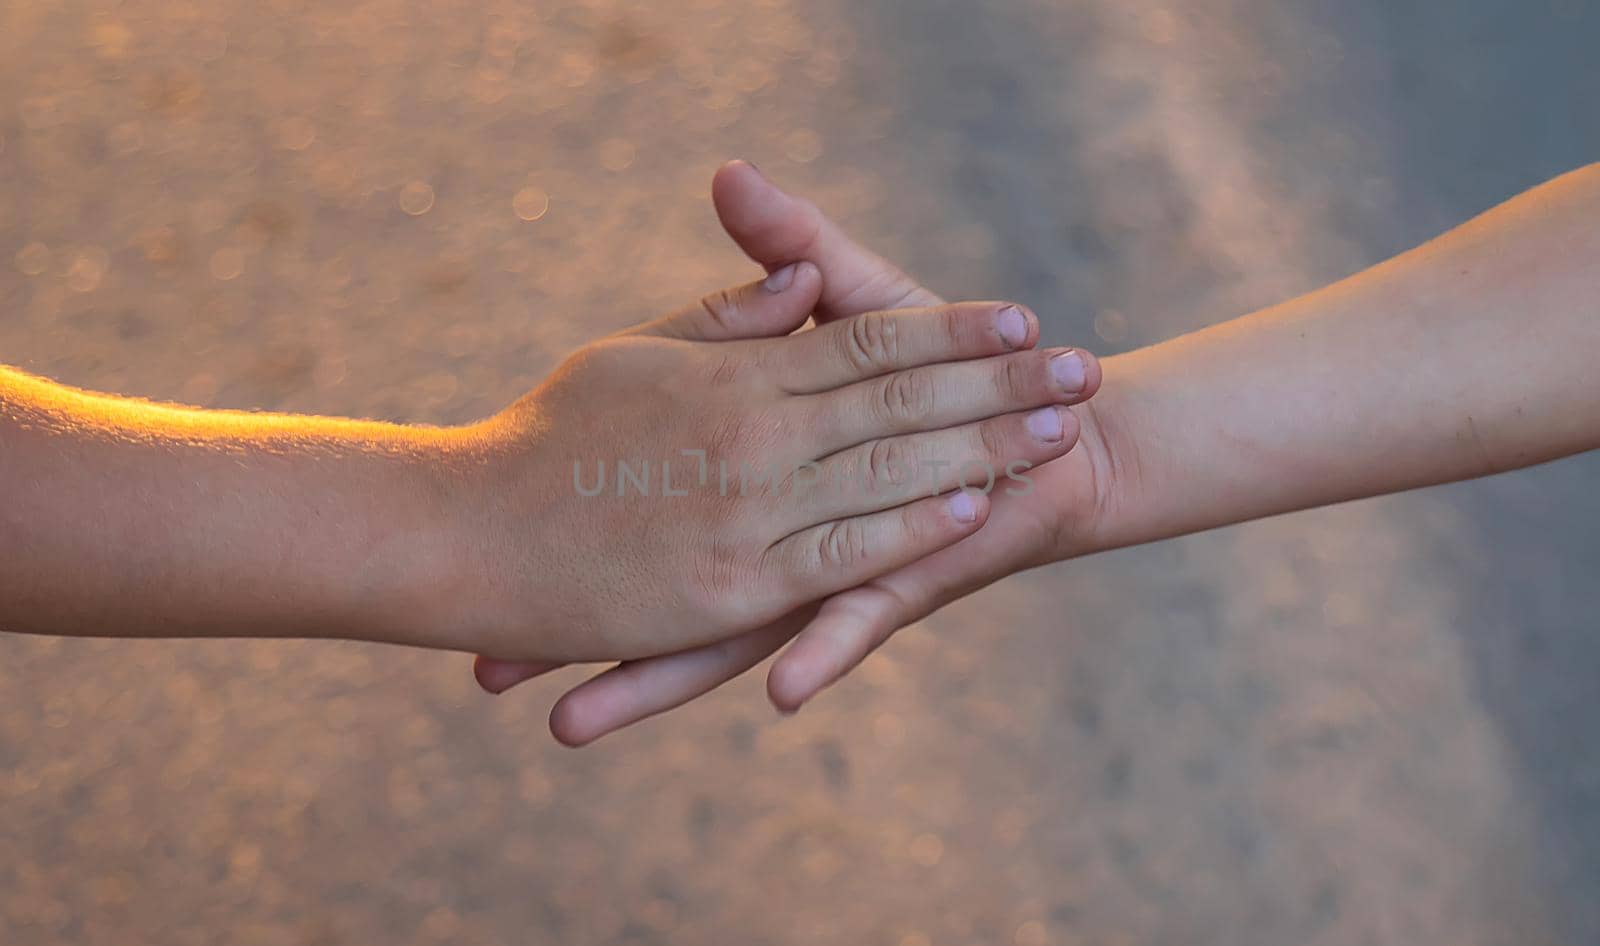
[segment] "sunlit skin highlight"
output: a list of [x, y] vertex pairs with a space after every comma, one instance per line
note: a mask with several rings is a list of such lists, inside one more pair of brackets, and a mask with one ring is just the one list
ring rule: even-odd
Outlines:
[[[1079, 350], [1037, 349], [1038, 319], [1013, 303], [972, 302], [887, 313], [793, 334], [813, 313], [823, 287], [816, 266], [800, 262], [756, 282], [717, 293], [668, 316], [581, 347], [526, 397], [484, 421], [448, 429], [336, 418], [203, 410], [86, 392], [0, 368], [0, 629], [30, 633], [138, 637], [337, 637], [491, 653], [507, 658], [567, 661], [634, 659], [719, 641], [938, 550], [983, 527], [989, 501], [960, 491], [952, 475], [921, 468], [934, 456], [976, 457], [999, 469], [1015, 460], [1043, 463], [1072, 449], [1077, 429], [1065, 407], [1095, 393], [1099, 363]], [[693, 444], [730, 464], [785, 469], [811, 464], [847, 488], [587, 498], [572, 486], [573, 462], [584, 458], [668, 457]], [[867, 482], [870, 464], [889, 457], [929, 490], [913, 495]], [[1051, 370], [1064, 357], [1078, 367], [1069, 384]]]

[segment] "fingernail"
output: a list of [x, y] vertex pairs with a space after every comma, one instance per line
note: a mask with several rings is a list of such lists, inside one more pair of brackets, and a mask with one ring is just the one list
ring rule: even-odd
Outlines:
[[1048, 407], [1031, 413], [1026, 419], [1026, 425], [1028, 432], [1038, 440], [1049, 443], [1055, 443], [1061, 441], [1063, 434], [1063, 427], [1060, 415], [1054, 407]]
[[953, 493], [948, 503], [949, 509], [952, 515], [958, 522], [971, 523], [977, 518], [977, 503], [970, 493], [964, 490]]
[[1074, 350], [1052, 357], [1049, 365], [1052, 378], [1066, 393], [1075, 393], [1082, 390], [1086, 383], [1086, 369], [1081, 355]]
[[776, 294], [787, 290], [794, 280], [797, 264], [790, 264], [771, 273], [763, 282], [764, 289], [770, 293]]
[[1013, 348], [1019, 347], [1026, 342], [1028, 331], [1028, 323], [1026, 318], [1019, 307], [1015, 305], [1009, 305], [1001, 309], [997, 317], [997, 327], [1000, 335], [1007, 345]]

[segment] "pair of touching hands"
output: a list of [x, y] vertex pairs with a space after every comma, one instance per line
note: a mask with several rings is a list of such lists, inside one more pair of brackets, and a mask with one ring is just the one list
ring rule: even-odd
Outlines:
[[490, 543], [468, 570], [483, 576], [482, 607], [459, 614], [461, 638], [478, 642], [477, 680], [494, 693], [570, 662], [622, 661], [568, 691], [551, 712], [552, 733], [575, 746], [699, 696], [756, 665], [792, 639], [768, 675], [768, 693], [779, 710], [791, 712], [851, 669], [896, 630], [1015, 570], [1057, 559], [1068, 537], [1091, 527], [1096, 481], [1092, 446], [1073, 451], [1080, 438], [1095, 439], [1093, 412], [1066, 409], [1094, 395], [1102, 375], [1094, 357], [1076, 348], [1038, 348], [1038, 320], [1023, 306], [1002, 302], [948, 303], [852, 241], [810, 203], [784, 193], [748, 163], [723, 166], [712, 183], [717, 212], [728, 234], [769, 276], [579, 349], [539, 388], [477, 430], [485, 458], [476, 475], [495, 477], [477, 528], [527, 550], [519, 556]]
[[1002, 302], [947, 304], [844, 236], [811, 205], [781, 192], [746, 164], [721, 169], [713, 193], [724, 227], [769, 276], [578, 351], [540, 388], [492, 419], [450, 429], [328, 417], [204, 410], [85, 392], [0, 366], [0, 630], [45, 634], [135, 637], [338, 637], [479, 652], [478, 680], [495, 692], [566, 662], [622, 661], [564, 695], [551, 716], [557, 738], [576, 745], [707, 692], [788, 644], [767, 678], [773, 703], [790, 712], [845, 673], [897, 629], [1002, 576], [1035, 565], [1306, 508], [1513, 469], [1600, 447], [1594, 307], [1600, 167], [1580, 168], [1517, 197], [1419, 248], [1299, 298], [1098, 363], [1080, 350], [1037, 348], [1038, 323], [1025, 309]]

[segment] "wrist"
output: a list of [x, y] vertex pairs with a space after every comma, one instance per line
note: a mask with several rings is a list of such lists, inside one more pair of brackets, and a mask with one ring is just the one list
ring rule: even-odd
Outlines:
[[570, 502], [571, 461], [558, 460], [527, 400], [490, 420], [448, 432], [429, 443], [420, 462], [406, 470], [408, 525], [400, 536], [392, 526], [380, 543], [383, 564], [373, 569], [378, 590], [370, 597], [381, 602], [395, 642], [517, 659], [544, 659], [562, 651], [560, 636], [583, 624], [579, 616], [563, 610], [564, 591], [591, 578], [572, 570], [572, 544], [594, 540], [594, 527], [583, 518], [583, 505]]
[[1139, 499], [1147, 476], [1144, 451], [1141, 446], [1145, 424], [1139, 419], [1145, 415], [1137, 406], [1139, 395], [1136, 376], [1130, 369], [1132, 355], [1126, 354], [1101, 360], [1104, 378], [1098, 394], [1074, 409], [1080, 422], [1079, 443], [1061, 462], [1077, 463], [1080, 468], [1069, 480], [1078, 486], [1060, 511], [1056, 539], [1050, 560], [1064, 560], [1143, 541], [1132, 537], [1139, 528], [1132, 514], [1143, 506]]
[[354, 638], [432, 648], [471, 651], [479, 649], [487, 587], [494, 583], [485, 570], [492, 562], [487, 550], [498, 530], [486, 500], [494, 447], [486, 424], [446, 429], [408, 429], [405, 449], [384, 452], [378, 460], [381, 471], [354, 473], [357, 493], [351, 504], [356, 521], [349, 525], [352, 534], [361, 538], [352, 546], [348, 565], [351, 614], [358, 615]]

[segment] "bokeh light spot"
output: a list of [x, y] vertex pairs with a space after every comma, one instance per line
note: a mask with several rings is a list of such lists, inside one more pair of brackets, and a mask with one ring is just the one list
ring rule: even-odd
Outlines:
[[82, 249], [73, 260], [66, 273], [66, 281], [68, 288], [76, 292], [85, 293], [94, 291], [100, 284], [109, 270], [109, 257], [105, 250], [96, 246], [90, 246]]
[[209, 268], [212, 275], [219, 280], [228, 281], [238, 278], [244, 271], [245, 260], [242, 251], [235, 247], [225, 247], [213, 252], [209, 262]]
[[513, 210], [519, 218], [525, 221], [537, 221], [545, 215], [549, 207], [549, 197], [543, 190], [537, 187], [530, 186], [519, 190], [515, 195], [512, 202]]
[[51, 252], [44, 243], [34, 242], [26, 245], [16, 253], [14, 260], [18, 270], [25, 275], [34, 276], [42, 274], [49, 269], [51, 258]]
[[413, 216], [419, 216], [425, 214], [431, 210], [435, 202], [435, 194], [433, 188], [427, 183], [420, 181], [413, 181], [402, 188], [399, 197], [399, 206], [406, 213]]
[[823, 148], [821, 136], [814, 130], [807, 128], [793, 130], [784, 140], [784, 150], [786, 157], [797, 163], [811, 163], [821, 156]]

